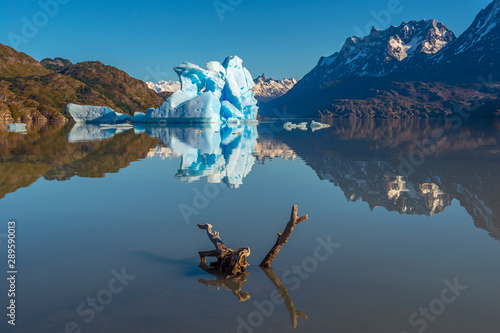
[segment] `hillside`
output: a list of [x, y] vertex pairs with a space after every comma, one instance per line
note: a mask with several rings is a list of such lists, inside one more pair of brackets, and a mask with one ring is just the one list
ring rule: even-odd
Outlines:
[[46, 69], [37, 61], [24, 53], [16, 51], [12, 48], [5, 45], [0, 44], [0, 78], [24, 77], [28, 76], [39, 75], [45, 75], [50, 73], [50, 71]]
[[144, 82], [131, 77], [126, 73], [114, 67], [105, 65], [100, 62], [86, 62], [74, 64], [62, 58], [50, 59], [44, 59], [41, 63], [30, 57], [7, 46], [0, 44], [0, 121], [67, 121], [71, 118], [66, 111], [66, 104], [71, 103], [109, 106], [116, 111], [133, 115], [134, 111], [144, 111], [148, 108], [158, 106], [163, 103], [164, 99], [148, 88]]

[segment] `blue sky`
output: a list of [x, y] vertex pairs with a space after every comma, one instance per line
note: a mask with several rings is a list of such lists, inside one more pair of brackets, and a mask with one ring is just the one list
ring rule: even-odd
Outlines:
[[390, 25], [398, 25], [404, 21], [436, 18], [444, 23], [458, 35], [470, 25], [478, 12], [489, 4], [490, 0], [361, 0], [357, 1], [317, 0], [161, 0], [143, 1], [119, 0], [2, 0], [2, 9], [0, 13], [0, 43], [7, 44], [40, 60], [46, 57], [63, 57], [75, 62], [90, 60], [98, 60], [126, 71], [132, 76], [146, 81], [173, 80], [177, 78], [172, 68], [184, 61], [190, 61], [203, 67], [206, 62], [212, 60], [222, 61], [226, 56], [236, 54], [244, 60], [244, 64], [255, 77], [262, 73], [275, 78], [294, 77], [299, 79], [315, 66], [320, 56], [329, 55], [339, 50], [345, 39], [351, 36], [365, 34], [373, 23], [384, 29]]

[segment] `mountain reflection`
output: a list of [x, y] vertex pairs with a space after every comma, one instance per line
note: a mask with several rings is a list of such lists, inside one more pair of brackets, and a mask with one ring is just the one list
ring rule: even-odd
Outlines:
[[[406, 121], [392, 120], [382, 121], [338, 120], [330, 123], [331, 128], [312, 133], [281, 131], [279, 135], [280, 140], [297, 153], [317, 174], [319, 178], [330, 182], [341, 189], [348, 201], [365, 201], [371, 209], [380, 207], [403, 214], [431, 215], [442, 213], [455, 198], [473, 219], [476, 226], [487, 231], [496, 239], [500, 239], [500, 152], [500, 144], [499, 123], [489, 122], [467, 122], [454, 129], [451, 124], [440, 121]], [[425, 148], [432, 150], [426, 154], [422, 152], [422, 142], [427, 142], [436, 131], [441, 131], [442, 135]], [[416, 152], [424, 157], [412, 166], [409, 162]], [[402, 174], [401, 170], [407, 170], [409, 163], [411, 172]]]
[[[239, 188], [255, 164], [277, 157], [287, 160], [299, 157], [314, 170], [320, 179], [328, 181], [343, 191], [347, 201], [363, 201], [372, 209], [380, 207], [403, 214], [431, 216], [443, 212], [455, 199], [464, 207], [477, 226], [489, 232], [495, 239], [500, 239], [500, 174], [500, 125], [494, 122], [463, 123], [458, 129], [444, 122], [435, 121], [369, 120], [339, 120], [330, 122], [331, 128], [314, 131], [286, 131], [275, 124], [261, 124], [257, 126], [232, 125], [150, 126], [142, 127], [69, 124], [29, 125], [27, 135], [7, 132], [5, 124], [0, 124], [0, 198], [22, 187], [27, 187], [41, 177], [50, 180], [66, 180], [76, 175], [83, 177], [104, 177], [106, 173], [117, 172], [134, 161], [150, 157], [179, 159], [179, 169], [171, 175], [184, 182], [205, 181], [212, 183], [223, 183], [232, 188]], [[408, 161], [437, 130], [443, 134], [429, 146], [432, 152], [424, 156], [420, 164], [411, 166], [411, 172], [401, 173], [402, 159]]]

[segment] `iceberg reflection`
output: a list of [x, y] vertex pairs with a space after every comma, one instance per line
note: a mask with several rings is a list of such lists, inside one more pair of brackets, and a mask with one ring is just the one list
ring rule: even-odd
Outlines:
[[[208, 183], [219, 183], [223, 182], [229, 187], [237, 188], [243, 183], [243, 179], [247, 176], [256, 160], [255, 156], [253, 155], [258, 136], [257, 127], [253, 125], [217, 124], [205, 124], [196, 126], [171, 127], [165, 126], [151, 126], [146, 128], [148, 135], [159, 139], [169, 150], [174, 155], [180, 156], [181, 160], [180, 167], [175, 177], [185, 182], [190, 183], [206, 177]], [[165, 158], [164, 149], [157, 148], [158, 155]]]
[[71, 143], [91, 141], [99, 141], [108, 139], [112, 137], [117, 134], [127, 131], [133, 128], [133, 126], [128, 124], [96, 124], [76, 123], [71, 130], [68, 135], [68, 142]]
[[[181, 161], [179, 169], [175, 177], [187, 183], [206, 178], [209, 183], [225, 183], [228, 187], [237, 188], [243, 183], [243, 179], [247, 176], [256, 160], [254, 150], [257, 143], [258, 133], [256, 125], [247, 125], [229, 123], [223, 124], [210, 123], [193, 125], [178, 125], [173, 126], [163, 125], [137, 125], [121, 124], [115, 125], [76, 123], [68, 134], [68, 142], [72, 143], [81, 142], [102, 141], [133, 128], [136, 135], [146, 132], [149, 137], [157, 138], [161, 143], [156, 149], [152, 149], [147, 155], [148, 157], [159, 156], [163, 158], [168, 157], [180, 157]], [[167, 146], [162, 148], [161, 144]]]

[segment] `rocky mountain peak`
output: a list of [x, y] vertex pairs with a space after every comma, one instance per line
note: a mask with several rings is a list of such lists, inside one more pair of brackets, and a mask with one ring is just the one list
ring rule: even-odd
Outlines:
[[293, 78], [284, 78], [280, 80], [276, 80], [272, 78], [266, 78], [264, 72], [261, 76], [257, 77], [254, 81], [255, 85], [252, 90], [253, 90], [255, 94], [255, 98], [259, 101], [263, 102], [272, 100], [279, 97], [283, 95], [291, 89], [297, 82], [297, 80]]
[[442, 50], [447, 44], [455, 40], [455, 34], [442, 23], [435, 20], [423, 20], [417, 21], [404, 22], [398, 26], [392, 26], [384, 30], [372, 29], [369, 35], [362, 37], [354, 36], [347, 39], [341, 50], [328, 57], [322, 57], [315, 68], [298, 85], [313, 85], [317, 87], [323, 83], [350, 77], [381, 77], [386, 76], [394, 72], [419, 67], [429, 55], [435, 54]]

